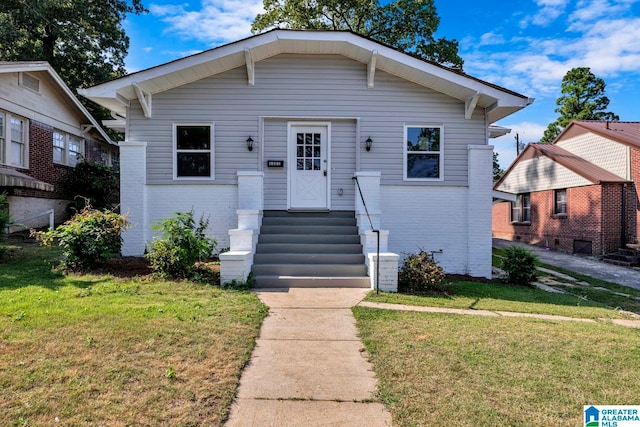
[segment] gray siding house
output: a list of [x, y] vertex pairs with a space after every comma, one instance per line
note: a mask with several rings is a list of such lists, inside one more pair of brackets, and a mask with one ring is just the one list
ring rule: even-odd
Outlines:
[[[399, 257], [422, 248], [437, 252], [436, 259], [447, 272], [489, 277], [491, 273], [492, 146], [488, 145], [491, 124], [529, 105], [532, 99], [448, 68], [416, 58], [350, 32], [274, 30], [82, 90], [81, 94], [110, 109], [117, 118], [111, 125], [125, 129], [126, 139], [121, 144], [122, 208], [133, 224], [124, 237], [123, 255], [141, 255], [153, 237], [151, 223], [176, 211], [190, 211], [210, 217], [210, 233], [228, 252], [221, 254], [222, 280], [243, 279], [253, 270], [259, 285], [305, 285], [339, 286], [376, 283], [377, 237], [380, 241], [380, 287], [394, 290]], [[354, 234], [352, 241], [345, 237], [330, 239], [337, 234]], [[333, 246], [341, 242], [351, 247]]]

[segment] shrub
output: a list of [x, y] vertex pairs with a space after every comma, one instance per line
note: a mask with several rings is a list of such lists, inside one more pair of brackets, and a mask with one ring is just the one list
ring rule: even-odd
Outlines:
[[109, 211], [97, 210], [88, 205], [70, 219], [53, 230], [42, 232], [36, 232], [32, 231], [32, 235], [45, 246], [49, 247], [56, 243], [63, 249], [61, 263], [63, 267], [71, 269], [90, 269], [102, 265], [112, 258], [120, 255], [122, 241], [121, 232], [127, 228], [128, 224], [125, 216]]
[[438, 291], [442, 290], [441, 285], [445, 277], [444, 271], [433, 258], [431, 253], [421, 250], [418, 252], [407, 256], [404, 260], [399, 273], [399, 281], [402, 286], [409, 290], [417, 292], [434, 291]]
[[4, 236], [6, 229], [6, 227], [10, 225], [12, 221], [9, 212], [8, 204], [6, 194], [2, 193], [0, 196], [0, 238]]
[[535, 262], [538, 258], [532, 252], [524, 248], [513, 245], [506, 248], [504, 257], [502, 261], [502, 267], [508, 275], [508, 281], [513, 284], [522, 285], [530, 285], [535, 279]]
[[78, 163], [75, 167], [67, 172], [62, 184], [62, 189], [66, 196], [76, 201], [69, 207], [80, 211], [87, 203], [96, 209], [110, 208], [118, 201], [119, 187], [119, 174], [115, 169], [95, 162], [83, 161]]
[[154, 225], [154, 229], [162, 231], [162, 237], [151, 243], [149, 252], [146, 256], [158, 274], [176, 278], [188, 278], [193, 276], [195, 263], [211, 256], [216, 246], [216, 242], [205, 235], [205, 231], [208, 226], [209, 222], [201, 217], [197, 225], [193, 217], [193, 212], [175, 212], [172, 217], [158, 221]]

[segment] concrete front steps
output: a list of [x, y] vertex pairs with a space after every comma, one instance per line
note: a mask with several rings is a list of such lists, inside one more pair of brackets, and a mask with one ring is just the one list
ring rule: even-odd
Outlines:
[[265, 211], [264, 214], [252, 270], [258, 288], [323, 287], [362, 288], [370, 288], [370, 282], [353, 211], [307, 212]]

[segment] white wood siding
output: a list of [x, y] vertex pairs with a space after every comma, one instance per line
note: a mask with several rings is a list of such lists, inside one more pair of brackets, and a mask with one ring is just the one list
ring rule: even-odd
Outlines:
[[500, 185], [498, 190], [516, 194], [553, 189], [558, 189], [590, 185], [592, 185], [591, 182], [572, 171], [544, 156], [541, 156], [536, 159], [527, 160], [519, 162]]
[[589, 132], [581, 135], [563, 140], [557, 142], [557, 145], [564, 149], [581, 157], [590, 162], [623, 178], [631, 179], [628, 173], [629, 155], [629, 148], [623, 144], [619, 143]]
[[[215, 181], [205, 181], [200, 183], [235, 183], [237, 170], [260, 170], [261, 146], [249, 153], [244, 142], [250, 136], [257, 141], [259, 118], [315, 119], [332, 122], [333, 175], [332, 180], [332, 209], [353, 205], [347, 202], [352, 186], [347, 184], [354, 171], [354, 157], [341, 157], [341, 152], [347, 156], [356, 134], [355, 120], [335, 120], [330, 118], [361, 118], [360, 139], [371, 137], [374, 142], [372, 152], [365, 152], [360, 140], [360, 170], [382, 170], [382, 183], [389, 184], [436, 186], [448, 185], [467, 186], [467, 144], [486, 144], [484, 113], [478, 108], [470, 121], [464, 119], [464, 103], [381, 71], [376, 71], [375, 88], [368, 90], [366, 65], [337, 55], [300, 55], [286, 54], [255, 63], [255, 87], [248, 86], [245, 66], [153, 96], [153, 118], [145, 120], [138, 102], [132, 103], [129, 113], [129, 141], [148, 141], [148, 159], [147, 180], [149, 184], [184, 184], [186, 181], [172, 181], [172, 141], [171, 126], [173, 122], [215, 122]], [[424, 123], [444, 125], [444, 182], [402, 182], [403, 125]], [[277, 128], [287, 122], [265, 119], [264, 140], [264, 159], [286, 159], [286, 128]], [[268, 171], [265, 166], [265, 193], [270, 195], [265, 208], [281, 208], [283, 196], [286, 204], [286, 171]], [[344, 196], [337, 196], [338, 188], [344, 188]], [[338, 171], [338, 167], [351, 169]]]

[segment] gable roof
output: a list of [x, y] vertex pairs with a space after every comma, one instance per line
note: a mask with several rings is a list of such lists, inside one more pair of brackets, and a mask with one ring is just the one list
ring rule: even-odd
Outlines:
[[577, 132], [582, 133], [587, 131], [632, 147], [640, 149], [640, 122], [599, 121], [575, 120], [568, 125], [558, 137], [554, 140], [554, 144], [564, 137]]
[[542, 155], [572, 171], [593, 184], [614, 183], [625, 183], [629, 181], [590, 162], [556, 145], [544, 143], [530, 143], [525, 148], [509, 167], [498, 181], [494, 185], [493, 189], [497, 190], [510, 173], [520, 162], [533, 159]]
[[531, 104], [533, 99], [441, 65], [421, 59], [349, 31], [320, 31], [276, 29], [141, 71], [79, 91], [80, 94], [124, 117], [130, 101], [161, 92], [245, 65], [250, 73], [254, 63], [284, 53], [311, 54], [338, 54], [367, 65], [370, 76], [374, 75], [376, 70], [381, 70], [458, 99], [473, 107], [486, 108], [489, 124], [499, 120]]
[[98, 132], [104, 139], [107, 143], [116, 145], [93, 117], [81, 103], [71, 90], [47, 61], [26, 61], [10, 62], [0, 61], [0, 73], [40, 72], [46, 72], [54, 83], [68, 99], [72, 104]]

